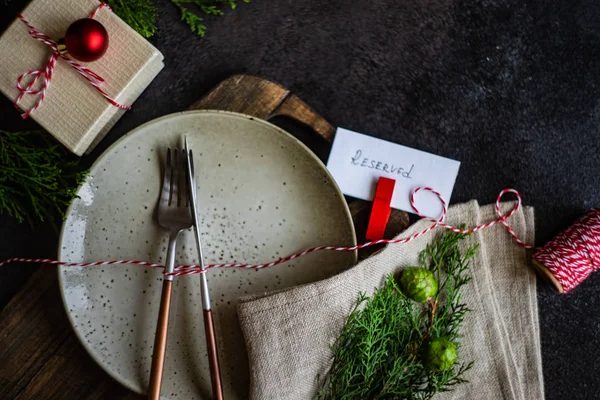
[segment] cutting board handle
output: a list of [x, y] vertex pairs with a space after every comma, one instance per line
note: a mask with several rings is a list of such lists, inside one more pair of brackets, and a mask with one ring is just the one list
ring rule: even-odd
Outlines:
[[279, 116], [285, 116], [306, 125], [328, 142], [332, 142], [335, 134], [335, 128], [297, 96], [282, 86], [266, 79], [250, 75], [235, 75], [222, 82], [203, 98], [192, 105], [189, 109], [208, 109], [223, 110], [242, 113], [266, 120]]

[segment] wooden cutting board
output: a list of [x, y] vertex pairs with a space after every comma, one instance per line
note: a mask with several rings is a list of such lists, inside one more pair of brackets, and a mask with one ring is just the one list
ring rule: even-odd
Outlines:
[[[57, 266], [41, 266], [23, 288], [0, 313], [0, 399], [6, 400], [53, 399], [142, 399], [146, 398], [127, 390], [107, 375], [89, 356], [76, 337], [64, 311], [57, 281]], [[267, 120], [277, 116], [285, 116], [307, 126], [324, 141], [324, 147], [333, 140], [335, 128], [293, 93], [276, 83], [251, 75], [236, 75], [222, 82], [202, 99], [192, 105], [189, 109], [218, 109], [244, 113]], [[363, 242], [370, 211], [370, 203], [358, 200], [349, 203], [359, 243]], [[392, 238], [405, 229], [410, 222], [407, 213], [393, 210], [384, 238]], [[378, 249], [369, 248], [359, 252], [359, 257], [364, 258]]]

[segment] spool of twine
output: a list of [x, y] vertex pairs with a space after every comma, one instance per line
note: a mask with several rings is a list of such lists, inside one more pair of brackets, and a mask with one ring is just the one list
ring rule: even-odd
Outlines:
[[600, 210], [592, 209], [560, 233], [543, 247], [535, 252], [533, 256], [533, 265], [540, 273], [547, 280], [561, 293], [567, 293], [579, 285], [592, 273], [600, 268]]

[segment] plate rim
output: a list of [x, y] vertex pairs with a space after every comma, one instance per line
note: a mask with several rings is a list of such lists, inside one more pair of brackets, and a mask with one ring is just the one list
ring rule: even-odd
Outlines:
[[[144, 129], [148, 126], [161, 121], [193, 114], [206, 115], [223, 115], [250, 120], [256, 123], [265, 125], [272, 129], [273, 128], [294, 141], [307, 152], [309, 156], [321, 166], [323, 170], [333, 183], [336, 191], [340, 199], [344, 199], [344, 195], [341, 191], [337, 183], [325, 165], [313, 151], [301, 141], [283, 129], [263, 119], [246, 114], [222, 110], [212, 110], [191, 110], [183, 111], [167, 114], [144, 123], [127, 132], [118, 139], [107, 148], [102, 153], [92, 164], [89, 168], [90, 172], [112, 152], [116, 148], [123, 142], [140, 133]], [[62, 304], [72, 330], [86, 352], [100, 368], [121, 385], [136, 393], [144, 395], [145, 391], [139, 391], [114, 372], [106, 367], [100, 358], [93, 353], [91, 348], [85, 341], [78, 330], [74, 328], [75, 324], [68, 309], [65, 296], [65, 283], [62, 277], [62, 270], [67, 267], [59, 265], [57, 269], [58, 281]], [[63, 261], [62, 247], [63, 239], [66, 228], [66, 223], [67, 217], [71, 214], [74, 203], [72, 200], [65, 212], [65, 217], [61, 227], [58, 243], [57, 256], [59, 261]], [[354, 228], [354, 222], [347, 202], [343, 200], [345, 211], [345, 215]], [[352, 246], [357, 246], [356, 230], [352, 229]], [[358, 253], [355, 249], [353, 252], [353, 264], [350, 268], [358, 263]], [[77, 195], [86, 182], [85, 181], [76, 190]]]

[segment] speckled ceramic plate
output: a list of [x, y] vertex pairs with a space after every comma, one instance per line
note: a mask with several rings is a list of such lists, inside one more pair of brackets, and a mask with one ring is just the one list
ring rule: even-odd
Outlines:
[[[59, 253], [60, 260], [75, 262], [101, 260], [134, 259], [163, 263], [166, 255], [167, 233], [156, 223], [156, 206], [161, 186], [161, 167], [167, 146], [180, 146], [185, 134], [194, 150], [204, 246], [208, 263], [235, 262], [259, 263], [269, 261], [296, 251], [321, 244], [352, 245], [356, 242], [352, 221], [343, 197], [324, 165], [300, 142], [274, 125], [239, 114], [211, 111], [194, 111], [165, 116], [141, 126], [117, 142], [96, 161], [86, 183], [78, 189], [79, 198], [70, 207], [61, 235]], [[147, 387], [162, 278], [161, 270], [133, 265], [83, 268], [64, 267], [59, 270], [60, 284], [67, 313], [77, 335], [92, 357], [113, 377], [136, 392], [143, 393]], [[316, 281], [335, 274], [355, 263], [355, 253], [317, 252], [290, 263], [259, 271], [234, 269], [211, 270], [208, 275], [217, 329], [225, 399], [247, 399], [249, 377], [245, 346], [236, 315], [236, 302], [239, 297]], [[164, 399], [209, 399], [210, 386], [198, 276], [177, 277], [162, 392]], [[177, 264], [195, 263], [197, 259], [192, 232], [184, 230], [178, 244]]]

